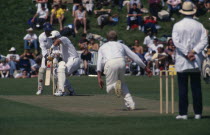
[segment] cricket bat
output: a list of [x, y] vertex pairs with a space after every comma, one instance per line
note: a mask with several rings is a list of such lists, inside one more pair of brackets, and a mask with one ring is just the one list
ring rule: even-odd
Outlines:
[[47, 61], [47, 66], [46, 73], [45, 82], [45, 86], [49, 86], [50, 85], [51, 71], [52, 62], [51, 61]]

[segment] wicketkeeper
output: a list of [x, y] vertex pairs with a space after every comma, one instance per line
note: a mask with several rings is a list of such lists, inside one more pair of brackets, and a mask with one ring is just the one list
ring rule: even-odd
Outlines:
[[74, 90], [73, 90], [69, 81], [66, 77], [66, 76], [70, 75], [80, 67], [80, 61], [78, 53], [77, 53], [75, 48], [71, 42], [67, 37], [61, 36], [59, 32], [57, 31], [52, 31], [51, 34], [50, 38], [53, 40], [53, 44], [51, 47], [51, 49], [58, 48], [60, 48], [59, 49], [61, 53], [62, 61], [61, 60], [58, 64], [57, 74], [58, 80], [58, 88], [55, 94], [53, 95], [57, 96], [61, 96], [65, 95], [65, 87], [70, 91], [70, 95], [74, 95]]
[[106, 76], [106, 89], [107, 93], [111, 93], [115, 92], [117, 96], [121, 96], [121, 93], [124, 97], [125, 106], [130, 110], [134, 110], [135, 108], [135, 103], [124, 80], [125, 68], [125, 56], [129, 57], [147, 72], [147, 75], [151, 77], [152, 73], [149, 68], [147, 68], [140, 58], [125, 45], [121, 43], [117, 42], [117, 33], [114, 31], [109, 31], [107, 35], [108, 42], [104, 44], [99, 48], [97, 65], [98, 77], [98, 81], [100, 88], [103, 88], [103, 81], [101, 77], [102, 67], [103, 69], [103, 63], [105, 64], [104, 67], [104, 73]]

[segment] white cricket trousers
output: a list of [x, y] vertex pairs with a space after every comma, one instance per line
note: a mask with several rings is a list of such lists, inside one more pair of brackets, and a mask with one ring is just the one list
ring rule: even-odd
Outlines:
[[58, 86], [60, 91], [61, 89], [64, 93], [64, 88], [66, 88], [71, 91], [73, 90], [69, 81], [66, 77], [66, 75], [70, 75], [71, 74], [79, 68], [80, 64], [80, 60], [81, 59], [77, 58], [70, 57], [67, 62], [67, 63], [62, 62], [64, 63], [59, 62], [58, 71], [57, 69], [58, 75]]
[[124, 79], [125, 69], [125, 62], [124, 58], [117, 58], [115, 59], [109, 60], [109, 61], [105, 63], [104, 72], [104, 73], [106, 76], [106, 81], [107, 93], [114, 93], [115, 83], [116, 85], [117, 80], [120, 80], [122, 84], [122, 93], [124, 97], [125, 106], [129, 108], [129, 107], [133, 107], [135, 106], [135, 102], [134, 102], [132, 97], [126, 84], [125, 83]]

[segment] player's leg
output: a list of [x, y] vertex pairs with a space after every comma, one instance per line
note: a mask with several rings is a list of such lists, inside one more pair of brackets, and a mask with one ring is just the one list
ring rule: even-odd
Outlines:
[[59, 62], [58, 65], [57, 73], [58, 79], [58, 89], [56, 93], [53, 95], [58, 96], [62, 96], [65, 91], [64, 89], [64, 85], [66, 80], [66, 63], [63, 61]]
[[36, 95], [40, 95], [42, 93], [44, 84], [44, 80], [45, 68], [41, 67], [39, 68], [38, 79], [38, 90], [36, 94]]

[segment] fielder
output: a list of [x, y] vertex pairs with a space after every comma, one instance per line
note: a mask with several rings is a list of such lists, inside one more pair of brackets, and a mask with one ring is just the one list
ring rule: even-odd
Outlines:
[[55, 94], [54, 92], [55, 97], [56, 96], [64, 96], [65, 94], [65, 87], [70, 91], [70, 95], [74, 95], [75, 94], [68, 79], [66, 79], [66, 75], [70, 75], [80, 67], [80, 61], [78, 53], [77, 53], [75, 48], [71, 42], [67, 37], [61, 36], [59, 32], [57, 31], [52, 31], [51, 34], [50, 38], [53, 40], [53, 44], [51, 47], [51, 49], [59, 48], [59, 49], [61, 53], [62, 62], [61, 60], [58, 64], [57, 74], [58, 80], [58, 88]]
[[46, 67], [46, 55], [48, 54], [48, 50], [49, 50], [52, 44], [52, 39], [48, 38], [51, 34], [52, 28], [53, 27], [49, 24], [46, 24], [44, 27], [44, 32], [39, 35], [39, 40], [42, 56], [42, 61], [40, 69], [39, 67], [38, 80], [38, 92], [37, 90], [36, 95], [38, 95], [42, 94], [43, 90], [44, 82], [44, 78]]
[[112, 31], [108, 32], [107, 37], [108, 42], [103, 45], [103, 46], [99, 48], [97, 65], [98, 81], [100, 88], [103, 88], [103, 81], [101, 77], [102, 67], [103, 67], [103, 63], [105, 63], [104, 68], [104, 73], [106, 76], [106, 89], [107, 93], [113, 93], [115, 90], [116, 95], [119, 96], [123, 95], [124, 97], [125, 106], [126, 106], [128, 110], [134, 110], [135, 108], [135, 103], [124, 80], [125, 68], [125, 56], [129, 57], [141, 67], [144, 68], [147, 73], [148, 77], [149, 76], [153, 75], [149, 68], [147, 68], [140, 58], [125, 45], [121, 43], [117, 42], [117, 34], [115, 31]]

